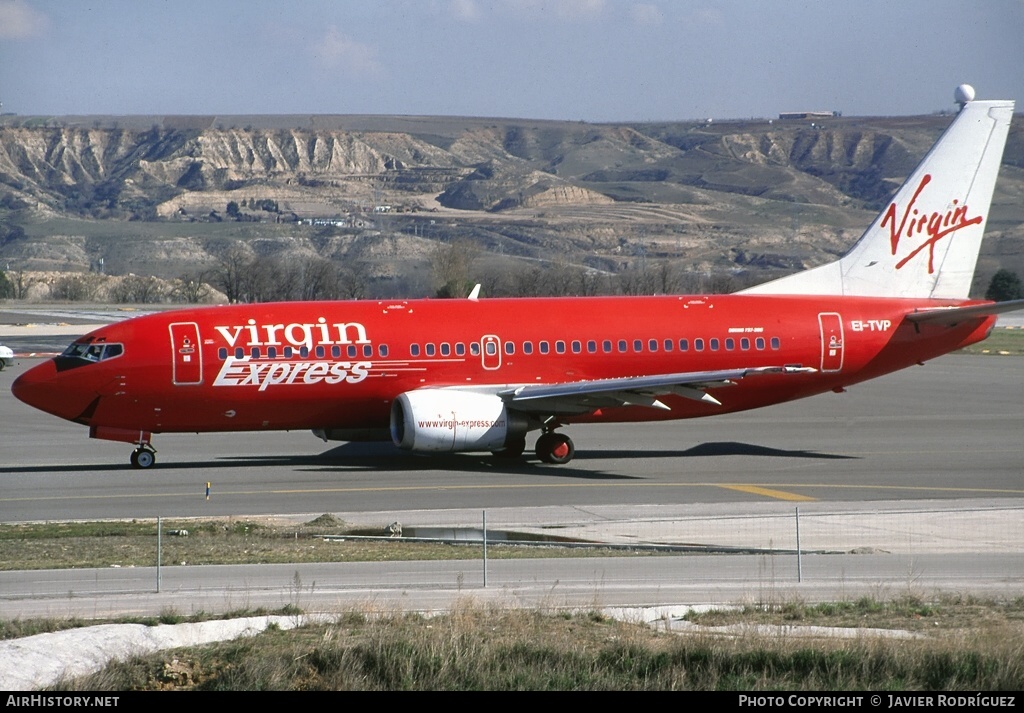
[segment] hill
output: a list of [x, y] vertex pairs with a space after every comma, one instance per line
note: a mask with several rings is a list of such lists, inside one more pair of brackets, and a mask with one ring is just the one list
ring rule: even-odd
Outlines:
[[[232, 298], [279, 298], [267, 286], [306, 278], [311, 269], [331, 269], [335, 296], [410, 296], [462, 290], [466, 281], [485, 281], [491, 294], [612, 291], [637, 292], [727, 289], [824, 262], [845, 251], [952, 118], [939, 116], [617, 124], [448, 117], [295, 116], [231, 117], [0, 117], [0, 260], [11, 271], [97, 272], [209, 279]], [[1012, 126], [975, 285], [979, 295], [999, 267], [1024, 272], [1024, 132], [1019, 116]], [[263, 289], [229, 289], [231, 264], [262, 272]]]

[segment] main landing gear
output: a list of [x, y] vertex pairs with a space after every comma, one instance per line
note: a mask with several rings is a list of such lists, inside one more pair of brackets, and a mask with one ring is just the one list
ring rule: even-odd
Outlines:
[[546, 431], [536, 441], [535, 452], [539, 459], [546, 463], [560, 465], [571, 461], [575, 453], [575, 448], [573, 442], [567, 435], [551, 431]]
[[155, 456], [156, 450], [148, 443], [144, 443], [139, 445], [131, 454], [130, 461], [133, 468], [142, 469], [147, 469], [153, 467], [156, 461]]

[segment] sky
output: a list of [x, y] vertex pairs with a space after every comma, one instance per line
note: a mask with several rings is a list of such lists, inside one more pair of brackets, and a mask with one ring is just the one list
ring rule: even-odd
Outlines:
[[953, 91], [959, 83], [972, 83], [979, 98], [1024, 100], [1024, 0], [388, 0], [0, 0], [0, 100], [3, 111], [26, 115], [107, 114], [380, 114], [477, 116], [610, 122], [772, 117], [783, 111], [840, 111], [845, 115], [911, 115], [953, 109]]

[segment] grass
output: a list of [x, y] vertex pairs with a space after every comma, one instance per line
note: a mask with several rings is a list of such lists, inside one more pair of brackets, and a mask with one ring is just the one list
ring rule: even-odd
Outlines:
[[[1020, 690], [1024, 683], [1024, 634], [1020, 601], [1007, 604], [990, 603], [984, 620], [932, 629], [919, 638], [898, 640], [867, 636], [850, 639], [806, 639], [779, 633], [765, 634], [753, 629], [726, 637], [705, 629], [670, 634], [642, 624], [612, 620], [596, 612], [565, 614], [541, 611], [501, 610], [465, 604], [442, 616], [348, 612], [335, 623], [312, 625], [286, 631], [272, 627], [256, 636], [204, 647], [177, 649], [115, 663], [92, 676], [59, 682], [58, 690], [116, 691], [185, 689], [192, 690], [784, 690], [802, 691], [925, 690], [964, 691]], [[887, 603], [862, 601], [839, 606], [835, 613], [824, 607], [798, 607], [825, 622], [858, 611], [890, 608]], [[930, 614], [959, 622], [958, 610], [979, 608], [979, 602], [930, 602]], [[745, 617], [754, 611], [711, 613], [703, 616]], [[896, 603], [898, 614], [908, 603]]]
[[[253, 519], [195, 520], [163, 521], [162, 559], [163, 565], [252, 564], [412, 560], [442, 560], [479, 559], [481, 547], [479, 543], [452, 544], [402, 541], [398, 539], [366, 540], [325, 540], [324, 535], [353, 534], [344, 524], [329, 515], [324, 515], [307, 523], [287, 526], [273, 525]], [[156, 521], [130, 521], [0, 524], [0, 570], [15, 570], [147, 566], [156, 566], [157, 526]], [[494, 559], [597, 556], [622, 555], [621, 550], [596, 548], [572, 549], [557, 546], [527, 547], [488, 543], [488, 556]], [[363, 530], [361, 534], [389, 535], [383, 525], [377, 532]]]
[[989, 355], [1013, 355], [1017, 356], [1024, 355], [1024, 328], [995, 328], [989, 338], [979, 343], [961, 350], [962, 353]]
[[1015, 627], [1024, 631], [1024, 596], [994, 607], [991, 602], [974, 597], [964, 596], [947, 596], [937, 599], [929, 599], [916, 595], [907, 595], [887, 600], [864, 597], [851, 601], [829, 602], [811, 604], [798, 601], [785, 602], [771, 606], [749, 606], [689, 614], [685, 620], [701, 626], [720, 627], [737, 625], [814, 626], [891, 629], [921, 632], [934, 631], [937, 627], [944, 631], [997, 626]]
[[[596, 610], [573, 613], [545, 610], [498, 609], [465, 602], [444, 615], [429, 617], [414, 613], [348, 610], [332, 621], [286, 630], [272, 626], [256, 636], [199, 647], [181, 648], [115, 662], [91, 676], [60, 681], [55, 689], [102, 691], [163, 690], [842, 690], [1020, 690], [1024, 683], [1024, 597], [1009, 601], [985, 601], [970, 597], [905, 595], [887, 601], [872, 598], [816, 604], [791, 601], [733, 607], [689, 614], [684, 622], [660, 622], [657, 628], [635, 622], [613, 620]], [[400, 542], [324, 542], [321, 536], [348, 531], [344, 522], [325, 514], [304, 524], [283, 526], [253, 519], [167, 521], [165, 531], [188, 529], [188, 536], [164, 537], [165, 562], [297, 561], [335, 561], [479, 557], [479, 547]], [[109, 558], [120, 564], [152, 564], [156, 543], [156, 523], [151, 521], [0, 525], [0, 560], [5, 568], [95, 566]], [[152, 617], [126, 617], [107, 622], [156, 625], [273, 614], [294, 617], [302, 611], [292, 604], [278, 612], [239, 610], [220, 615], [184, 616], [169, 608]], [[0, 621], [0, 640], [100, 623], [78, 618]], [[587, 551], [503, 546], [489, 548], [489, 556], [579, 556]], [[851, 628], [861, 634], [851, 638], [807, 633], [811, 626]], [[885, 638], [879, 628], [913, 633], [913, 638]]]

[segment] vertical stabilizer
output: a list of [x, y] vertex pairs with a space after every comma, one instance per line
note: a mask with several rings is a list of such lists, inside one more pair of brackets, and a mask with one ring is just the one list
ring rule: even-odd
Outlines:
[[810, 294], [961, 299], [968, 296], [1015, 102], [1011, 100], [965, 102], [959, 114], [896, 193], [891, 202], [848, 253], [837, 261], [742, 291], [747, 294]]

